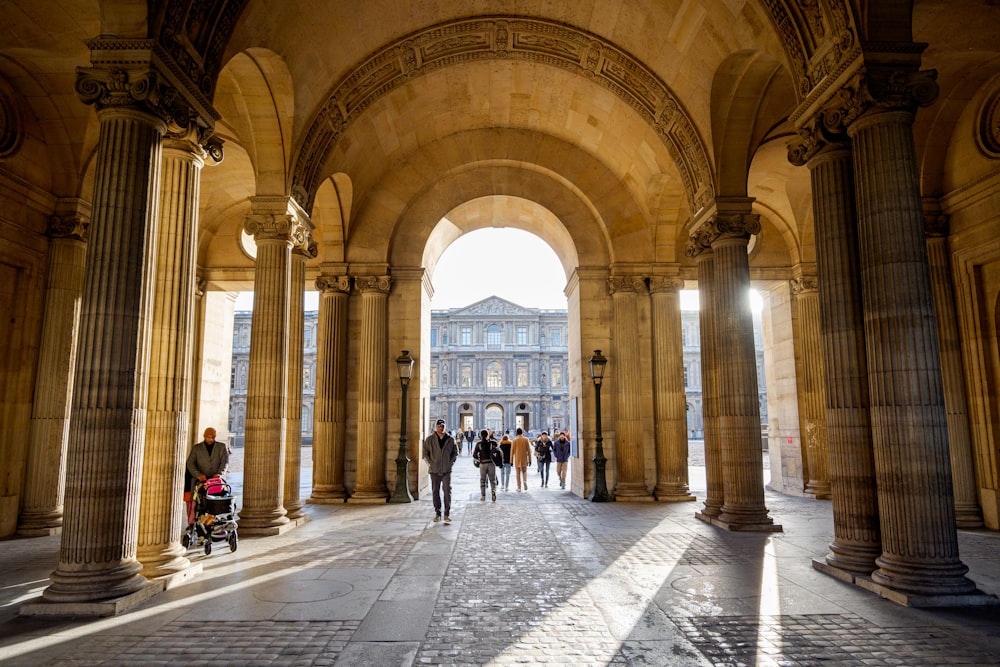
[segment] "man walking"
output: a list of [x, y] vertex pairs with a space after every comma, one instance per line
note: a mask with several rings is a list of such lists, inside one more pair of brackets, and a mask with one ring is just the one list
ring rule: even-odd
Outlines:
[[496, 502], [496, 488], [497, 484], [496, 471], [496, 461], [500, 453], [497, 442], [489, 437], [489, 433], [485, 429], [480, 432], [480, 438], [472, 454], [474, 461], [477, 461], [480, 475], [481, 501], [485, 501], [487, 480], [491, 484], [492, 501]]
[[548, 438], [547, 432], [543, 431], [536, 442], [535, 447], [536, 461], [539, 469], [540, 477], [540, 486], [547, 487], [549, 476], [549, 470], [552, 459], [552, 443]]
[[527, 492], [527, 468], [530, 462], [531, 454], [531, 448], [530, 441], [524, 436], [522, 428], [517, 428], [515, 437], [512, 443], [511, 450], [511, 456], [516, 473], [517, 487], [519, 492], [523, 489]]
[[560, 484], [560, 488], [564, 489], [566, 481], [566, 472], [571, 451], [570, 441], [566, 439], [566, 433], [560, 433], [558, 440], [553, 445], [553, 455], [556, 461], [557, 467], [557, 474]]
[[445, 432], [445, 423], [444, 419], [437, 419], [434, 432], [424, 439], [422, 457], [427, 462], [431, 483], [431, 490], [435, 513], [434, 522], [441, 521], [443, 503], [445, 524], [450, 524], [451, 490], [451, 477], [453, 465], [458, 455], [458, 447], [453, 437]]

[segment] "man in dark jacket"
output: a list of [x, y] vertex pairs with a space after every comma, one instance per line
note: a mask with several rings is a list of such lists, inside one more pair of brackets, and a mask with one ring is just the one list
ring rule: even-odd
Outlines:
[[552, 459], [552, 442], [548, 439], [548, 435], [546, 431], [542, 431], [534, 446], [540, 477], [540, 487], [547, 487], [549, 476], [549, 469]]
[[496, 471], [497, 461], [502, 462], [503, 458], [496, 441], [489, 437], [489, 432], [485, 429], [480, 432], [480, 440], [476, 444], [472, 454], [474, 461], [477, 461], [480, 474], [481, 501], [485, 501], [485, 495], [487, 479], [491, 485], [492, 501], [496, 502], [496, 488], [497, 484]]
[[557, 464], [557, 473], [560, 483], [560, 488], [565, 488], [566, 478], [566, 472], [571, 452], [571, 445], [565, 433], [560, 433], [558, 440], [553, 444], [553, 455]]
[[434, 522], [441, 521], [443, 495], [444, 520], [446, 524], [450, 523], [451, 489], [451, 475], [453, 466], [458, 454], [458, 447], [453, 437], [445, 432], [445, 423], [444, 419], [438, 419], [435, 426], [435, 432], [430, 434], [424, 441], [423, 446], [422, 458], [427, 462], [431, 481], [432, 496], [435, 512]]

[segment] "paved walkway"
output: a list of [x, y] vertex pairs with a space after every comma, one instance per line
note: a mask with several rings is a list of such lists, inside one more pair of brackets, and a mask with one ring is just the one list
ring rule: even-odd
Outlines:
[[[204, 573], [189, 584], [166, 591], [121, 617], [96, 620], [45, 619], [16, 616], [19, 604], [37, 598], [58, 558], [59, 537], [0, 541], [0, 662], [4, 665], [388, 665], [639, 665], [662, 666], [751, 665], [811, 666], [820, 665], [1000, 665], [1000, 607], [927, 610], [905, 608], [813, 570], [810, 558], [824, 555], [832, 536], [831, 503], [767, 494], [767, 505], [785, 532], [765, 535], [727, 533], [692, 518], [700, 504], [593, 504], [558, 489], [558, 483], [541, 490], [532, 471], [528, 493], [501, 492], [496, 503], [479, 501], [478, 474], [466, 455], [455, 466], [453, 524], [433, 523], [431, 501], [379, 506], [308, 506], [310, 523], [278, 537], [243, 539], [236, 554], [220, 545], [210, 557], [192, 550], [191, 559], [203, 564]], [[961, 555], [982, 591], [1000, 594], [1000, 534], [962, 530]], [[704, 498], [704, 470], [692, 467], [692, 491]]]

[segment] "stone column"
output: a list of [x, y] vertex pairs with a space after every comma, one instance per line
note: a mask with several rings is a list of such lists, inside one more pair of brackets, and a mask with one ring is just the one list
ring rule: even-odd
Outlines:
[[[240, 532], [250, 535], [267, 535], [279, 533], [289, 521], [283, 502], [287, 407], [291, 261], [292, 247], [306, 241], [306, 228], [293, 213], [254, 213], [247, 216], [246, 230], [254, 236], [257, 246], [248, 379], [245, 448], [244, 503], [239, 515]], [[267, 208], [268, 201], [254, 201], [255, 210]]]
[[886, 102], [870, 108], [848, 126], [854, 158], [872, 422], [883, 550], [871, 579], [885, 594], [920, 597], [973, 594], [976, 585], [964, 576], [968, 569], [959, 559], [938, 340], [925, 241], [912, 126], [915, 112], [898, 100], [908, 93], [923, 99], [936, 97], [936, 84], [916, 73], [869, 71], [865, 91]]
[[955, 501], [956, 524], [958, 528], [970, 529], [983, 527], [982, 513], [978, 501], [972, 444], [964, 379], [954, 291], [952, 286], [947, 238], [948, 234], [948, 218], [932, 211], [925, 214], [926, 241], [931, 281], [937, 313], [937, 328], [940, 345], [942, 376]]
[[307, 242], [294, 248], [291, 255], [290, 276], [289, 341], [285, 468], [283, 497], [288, 519], [299, 519], [305, 517], [303, 510], [304, 505], [300, 496], [301, 468], [302, 398], [303, 390], [304, 302], [306, 261], [316, 255], [316, 248], [310, 237]]
[[188, 411], [191, 399], [193, 331], [196, 279], [196, 258], [200, 173], [204, 163], [204, 152], [193, 132], [187, 136], [169, 136], [163, 143], [162, 182], [151, 334], [149, 395], [139, 528], [138, 558], [143, 565], [143, 574], [148, 577], [167, 575], [187, 569], [191, 565], [180, 542], [182, 527], [186, 522], [186, 512], [182, 503], [185, 455], [190, 440]]
[[136, 556], [142, 465], [145, 438], [149, 340], [162, 140], [167, 125], [148, 107], [158, 77], [149, 69], [108, 69], [78, 70], [76, 89], [85, 102], [97, 103], [100, 131], [97, 144], [92, 224], [84, 279], [68, 448], [64, 523], [58, 564], [43, 595], [47, 601], [79, 603], [122, 597], [139, 591], [147, 585]]
[[[851, 152], [847, 143], [827, 146], [808, 160], [813, 196], [821, 326], [826, 379], [827, 424], [835, 537], [824, 563], [814, 560], [816, 568], [849, 580], [855, 575], [867, 575], [875, 569], [875, 559], [881, 551], [881, 544], [869, 408], [868, 371], [865, 343]], [[793, 163], [801, 163], [807, 157], [793, 158]]]
[[780, 531], [770, 517], [764, 503], [763, 462], [761, 443], [761, 427], [752, 316], [750, 305], [750, 280], [747, 250], [750, 236], [760, 232], [759, 216], [750, 213], [750, 199], [718, 199], [718, 212], [711, 222], [715, 271], [716, 335], [718, 363], [719, 421], [722, 450], [724, 501], [720, 515], [712, 522], [730, 530], [751, 531]]
[[615, 371], [615, 454], [617, 470], [617, 479], [613, 494], [618, 501], [653, 501], [645, 480], [644, 449], [648, 440], [648, 434], [643, 431], [641, 419], [641, 395], [642, 391], [638, 323], [638, 294], [646, 292], [645, 279], [637, 276], [612, 276], [608, 282], [613, 304], [614, 316], [613, 336], [617, 357], [609, 364]]
[[654, 434], [657, 465], [657, 482], [654, 492], [657, 501], [692, 501], [696, 498], [688, 492], [688, 450], [685, 389], [684, 385], [682, 332], [679, 293], [685, 283], [677, 277], [654, 276], [650, 280], [649, 288], [651, 305], [653, 364]]
[[710, 235], [701, 230], [688, 240], [686, 248], [687, 256], [695, 258], [698, 266], [699, 318], [700, 350], [702, 373], [702, 406], [707, 489], [703, 509], [696, 513], [697, 518], [709, 522], [720, 514], [724, 501], [722, 454], [718, 416], [718, 379], [716, 335], [715, 282], [714, 255], [709, 243]]
[[346, 430], [347, 345], [347, 317], [348, 299], [351, 287], [350, 277], [345, 276], [322, 276], [316, 280], [316, 287], [321, 292], [318, 321], [316, 386], [314, 402], [313, 486], [309, 503], [325, 504], [343, 502], [347, 495], [344, 486], [344, 470]]
[[791, 288], [797, 315], [796, 356], [799, 394], [801, 431], [804, 443], [804, 458], [805, 494], [818, 499], [831, 499], [831, 489], [826, 413], [826, 396], [817, 281], [815, 277], [800, 277], [792, 281]]
[[65, 216], [53, 216], [49, 225], [49, 258], [42, 337], [39, 348], [38, 377], [34, 393], [24, 489], [17, 533], [24, 536], [39, 536], [59, 533], [62, 527], [68, 433], [82, 284], [84, 275], [88, 230], [89, 225], [78, 213]]
[[390, 282], [390, 276], [359, 276], [354, 281], [361, 294], [359, 355], [357, 421], [358, 425], [357, 480], [355, 489], [348, 502], [363, 504], [384, 503], [389, 496], [385, 472], [386, 465], [388, 354], [388, 310], [387, 305]]

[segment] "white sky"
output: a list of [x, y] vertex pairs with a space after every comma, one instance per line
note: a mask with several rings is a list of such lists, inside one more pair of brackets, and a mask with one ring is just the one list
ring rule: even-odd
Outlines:
[[[494, 295], [524, 307], [548, 309], [567, 309], [567, 303], [563, 291], [566, 281], [562, 266], [552, 248], [536, 235], [514, 228], [487, 228], [465, 234], [454, 241], [443, 253], [437, 265], [433, 279], [435, 293], [431, 303], [432, 309], [439, 310], [466, 306]], [[681, 291], [681, 307], [686, 310], [698, 308], [697, 291]], [[251, 310], [253, 301], [252, 293], [244, 291], [237, 299], [236, 310]], [[307, 290], [305, 298], [305, 311], [318, 310], [318, 292]], [[759, 303], [759, 297], [754, 293], [755, 301]]]

